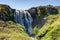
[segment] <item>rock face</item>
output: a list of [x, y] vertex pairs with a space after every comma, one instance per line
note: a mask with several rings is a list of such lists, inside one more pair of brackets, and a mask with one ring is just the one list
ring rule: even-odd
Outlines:
[[13, 20], [13, 9], [11, 8], [7, 5], [0, 4], [0, 19], [2, 19], [6, 21], [9, 20]]
[[29, 9], [28, 11], [31, 15], [33, 19], [33, 23], [32, 21], [33, 26], [32, 24], [33, 27], [37, 25], [37, 9], [33, 7], [34, 8]]
[[[39, 28], [42, 28], [38, 31], [38, 34], [36, 36], [38, 40], [60, 40], [60, 8], [59, 7], [53, 7], [53, 6], [40, 6], [40, 7], [35, 7], [35, 10], [38, 10], [34, 12], [33, 8], [28, 10], [31, 13], [33, 19], [34, 18], [33, 20], [33, 24], [36, 24], [32, 26], [36, 26], [37, 25]], [[35, 16], [35, 18], [33, 17], [33, 14], [32, 13], [34, 13]], [[32, 10], [33, 12], [31, 13]], [[36, 15], [35, 14], [36, 14]]]
[[47, 21], [48, 20], [43, 18], [45, 18], [49, 16], [49, 15], [53, 15], [58, 14], [58, 8], [60, 7], [48, 6], [38, 6], [40, 7], [35, 7], [31, 8], [28, 10], [30, 13], [33, 19], [33, 23], [32, 23], [34, 28], [34, 26], [38, 26], [40, 28], [44, 26], [44, 25]]

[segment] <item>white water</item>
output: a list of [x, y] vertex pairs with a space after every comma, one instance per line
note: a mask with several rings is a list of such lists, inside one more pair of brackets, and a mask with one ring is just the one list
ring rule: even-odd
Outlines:
[[26, 31], [30, 36], [32, 33], [32, 21], [33, 21], [31, 16], [29, 12], [27, 11], [20, 10], [16, 10], [14, 14], [14, 18], [16, 19], [14, 19], [16, 23], [18, 23], [24, 26], [26, 30]]

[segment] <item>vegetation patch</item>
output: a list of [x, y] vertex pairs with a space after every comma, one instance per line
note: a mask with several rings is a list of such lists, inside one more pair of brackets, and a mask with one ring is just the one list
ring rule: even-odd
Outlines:
[[4, 21], [0, 20], [0, 40], [31, 40], [31, 38], [26, 34], [24, 30], [25, 30], [25, 28], [19, 24], [17, 24], [11, 21]]

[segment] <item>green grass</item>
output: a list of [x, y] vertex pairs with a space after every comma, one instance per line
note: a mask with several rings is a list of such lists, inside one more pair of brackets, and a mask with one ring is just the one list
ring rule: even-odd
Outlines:
[[37, 35], [37, 34], [39, 30], [39, 29], [36, 25], [33, 29], [32, 33], [34, 36]]
[[[60, 39], [57, 38], [60, 38], [60, 15], [58, 15], [60, 14], [56, 15], [52, 17], [52, 16], [48, 17], [48, 21], [40, 30], [37, 35], [38, 40], [60, 40]], [[51, 17], [51, 19], [49, 18]]]
[[25, 28], [19, 24], [17, 24], [11, 21], [5, 21], [7, 22], [0, 20], [0, 40], [31, 40], [31, 38], [26, 34], [24, 30], [25, 30]]

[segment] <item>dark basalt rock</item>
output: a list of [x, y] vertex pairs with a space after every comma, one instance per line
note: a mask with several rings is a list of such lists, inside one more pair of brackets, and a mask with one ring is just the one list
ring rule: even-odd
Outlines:
[[0, 4], [0, 19], [2, 19], [6, 21], [9, 20], [13, 20], [13, 10], [10, 6], [2, 4]]
[[[33, 19], [33, 23], [32, 23], [34, 28], [34, 26], [38, 26], [40, 28], [45, 24], [47, 20], [43, 19], [49, 15], [50, 15], [54, 14], [52, 15], [58, 14], [58, 8], [60, 8], [60, 7], [56, 6], [55, 7], [50, 5], [46, 6], [33, 7], [28, 10], [30, 13]], [[39, 15], [41, 16], [38, 16]]]
[[36, 23], [37, 19], [36, 21], [37, 17], [37, 8], [34, 7], [28, 10], [28, 11], [31, 15], [33, 19], [32, 25], [33, 24], [32, 26], [34, 26], [32, 27], [36, 26], [37, 22]]
[[37, 12], [37, 8], [34, 7], [28, 10], [34, 20], [35, 16], [36, 18]]

